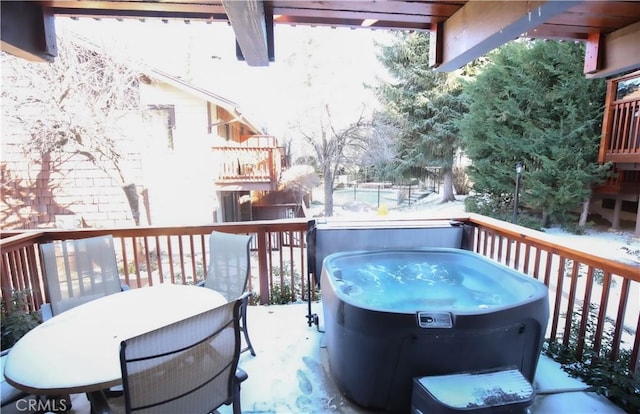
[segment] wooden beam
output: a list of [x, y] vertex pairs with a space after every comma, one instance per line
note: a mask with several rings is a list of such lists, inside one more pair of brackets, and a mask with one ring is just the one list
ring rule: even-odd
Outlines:
[[223, 5], [235, 34], [237, 42], [244, 58], [249, 66], [269, 66], [269, 60], [267, 31], [264, 7], [262, 0], [223, 0]]
[[443, 23], [435, 23], [431, 25], [430, 42], [430, 46], [429, 50], [430, 54], [429, 59], [429, 65], [432, 67], [436, 67], [442, 64], [443, 56], [443, 38], [442, 33], [443, 27]]
[[222, 5], [208, 2], [174, 2], [148, 1], [144, 2], [138, 1], [88, 1], [78, 0], [74, 1], [64, 0], [51, 0], [47, 2], [52, 9], [56, 10], [56, 14], [89, 15], [96, 13], [107, 16], [133, 17], [146, 13], [156, 14], [164, 16], [169, 16], [177, 14], [186, 15], [200, 15], [204, 14], [215, 15], [221, 15], [225, 12]]
[[601, 67], [594, 71], [585, 74], [587, 78], [601, 78], [611, 76], [638, 69], [640, 69], [640, 22], [635, 23], [604, 36], [603, 41], [604, 45], [598, 49], [601, 61]]
[[55, 31], [54, 16], [50, 9], [38, 3], [26, 1], [2, 1], [0, 4], [1, 10], [0, 14], [1, 50], [5, 52], [31, 61], [42, 62], [51, 62], [57, 54], [57, 47]]
[[493, 1], [471, 0], [466, 5], [445, 21], [442, 30], [443, 58], [441, 64], [436, 67], [436, 71], [449, 72], [455, 70], [531, 30], [575, 5], [576, 1]]
[[605, 54], [600, 52], [603, 47], [603, 36], [598, 32], [591, 32], [588, 36], [585, 49], [584, 68], [583, 70], [585, 74], [593, 73], [601, 69], [602, 65], [602, 59]]

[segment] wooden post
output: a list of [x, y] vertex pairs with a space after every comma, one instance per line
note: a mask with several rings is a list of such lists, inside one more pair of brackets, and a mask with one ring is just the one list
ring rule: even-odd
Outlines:
[[256, 235], [257, 236], [258, 248], [259, 277], [260, 295], [260, 304], [265, 305], [269, 304], [270, 291], [269, 286], [269, 278], [267, 264], [267, 250], [270, 244], [267, 239], [268, 233], [262, 225]]

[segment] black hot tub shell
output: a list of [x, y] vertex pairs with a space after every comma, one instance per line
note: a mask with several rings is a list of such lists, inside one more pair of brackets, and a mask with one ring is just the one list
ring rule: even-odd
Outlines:
[[517, 368], [529, 381], [533, 382], [548, 320], [548, 290], [542, 283], [469, 251], [450, 248], [431, 248], [333, 253], [324, 258], [321, 280], [326, 344], [331, 372], [339, 388], [349, 399], [366, 408], [394, 412], [409, 412], [413, 378], [499, 368]]

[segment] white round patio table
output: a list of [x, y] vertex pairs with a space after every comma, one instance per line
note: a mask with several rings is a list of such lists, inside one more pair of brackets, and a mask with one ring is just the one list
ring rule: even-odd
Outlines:
[[213, 308], [227, 302], [220, 293], [204, 287], [183, 285], [163, 284], [157, 286], [133, 289], [106, 296], [75, 307], [56, 316], [31, 330], [13, 346], [7, 357], [4, 374], [8, 382], [18, 388], [33, 394], [57, 395], [85, 393], [98, 392], [122, 383], [119, 353], [121, 341], [162, 327]]

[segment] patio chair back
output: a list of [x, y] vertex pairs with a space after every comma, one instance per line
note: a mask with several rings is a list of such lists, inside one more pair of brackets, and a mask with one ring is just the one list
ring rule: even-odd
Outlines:
[[81, 304], [122, 290], [112, 236], [107, 235], [74, 240], [56, 241], [40, 245], [41, 258], [48, 292], [52, 315], [54, 316]]
[[233, 301], [175, 323], [121, 342], [120, 354], [126, 413], [146, 413], [161, 414], [190, 413], [195, 414], [211, 412], [223, 404], [234, 403], [234, 412], [240, 412], [240, 382], [246, 378], [246, 373], [242, 379], [235, 376], [240, 352], [239, 319], [241, 299]]
[[209, 245], [210, 250], [207, 274], [204, 284], [205, 287], [215, 290], [222, 294], [229, 301], [234, 300], [241, 296], [246, 290], [250, 269], [250, 249], [251, 235], [233, 234], [215, 231], [210, 234]]

